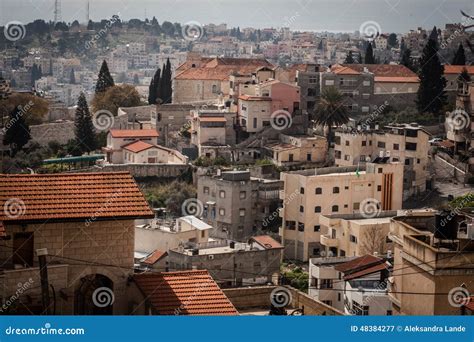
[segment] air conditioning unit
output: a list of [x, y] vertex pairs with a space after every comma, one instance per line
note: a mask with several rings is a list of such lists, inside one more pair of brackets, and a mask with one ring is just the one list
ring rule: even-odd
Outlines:
[[391, 152], [390, 151], [386, 151], [385, 154], [386, 157], [390, 157], [391, 156]]

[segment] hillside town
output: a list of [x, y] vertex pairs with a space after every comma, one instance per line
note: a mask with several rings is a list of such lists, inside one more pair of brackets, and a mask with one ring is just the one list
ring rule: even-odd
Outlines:
[[474, 315], [474, 18], [472, 13], [459, 12], [458, 22], [448, 22], [442, 27], [416, 27], [405, 33], [384, 32], [383, 23], [363, 22], [358, 31], [348, 33], [302, 31], [289, 29], [302, 13], [290, 11], [280, 27], [258, 28], [213, 24], [159, 22], [156, 17], [124, 20], [119, 12], [103, 20], [46, 21], [41, 18], [29, 23], [11, 22], [0, 28], [0, 175], [0, 315], [323, 315], [327, 316]]

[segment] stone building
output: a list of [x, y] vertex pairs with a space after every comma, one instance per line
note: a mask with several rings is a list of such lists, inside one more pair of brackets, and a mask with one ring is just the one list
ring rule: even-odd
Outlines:
[[[46, 174], [0, 175], [0, 204], [5, 210], [1, 212], [0, 221], [4, 228], [0, 252], [1, 269], [0, 274], [0, 297], [10, 304], [7, 309], [9, 313], [40, 314], [46, 310], [41, 303], [41, 292], [38, 260], [34, 252], [47, 253], [46, 260], [50, 289], [50, 312], [57, 315], [72, 314], [126, 314], [128, 310], [126, 292], [128, 279], [133, 273], [133, 259], [135, 219], [152, 218], [153, 214], [132, 177], [127, 173], [82, 173], [78, 174]], [[110, 304], [104, 307], [97, 305], [99, 287], [108, 298]], [[21, 296], [15, 296], [20, 285], [24, 286], [31, 282], [31, 288]]]
[[[223, 238], [228, 238], [243, 241], [252, 236], [261, 227], [269, 228], [279, 222], [276, 214], [280, 205], [279, 192], [283, 185], [280, 180], [254, 178], [250, 176], [250, 171], [225, 171], [215, 175], [203, 175], [198, 178], [197, 187], [197, 198], [203, 205], [202, 219], [215, 228], [211, 235]], [[267, 225], [263, 224], [268, 220]]]

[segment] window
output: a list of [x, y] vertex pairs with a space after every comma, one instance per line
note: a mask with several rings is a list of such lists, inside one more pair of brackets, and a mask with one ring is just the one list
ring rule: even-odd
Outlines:
[[338, 205], [333, 205], [332, 208], [332, 212], [338, 212], [339, 210], [339, 209]]
[[361, 144], [362, 142], [362, 146], [366, 146], [367, 145], [367, 141], [362, 141]]
[[351, 243], [357, 243], [357, 241], [358, 241], [356, 236], [352, 235], [350, 235], [349, 238]]
[[302, 214], [304, 211], [304, 206], [300, 206], [299, 209], [299, 210]]
[[334, 84], [334, 80], [326, 80], [325, 83], [326, 86], [333, 86]]
[[378, 168], [378, 172], [379, 174], [383, 173], [383, 168]]
[[320, 206], [316, 206], [314, 210], [315, 213], [321, 213], [321, 207]]
[[366, 156], [365, 155], [361, 155], [359, 159], [361, 162], [365, 162], [366, 160]]
[[320, 232], [321, 226], [319, 225], [315, 225], [314, 228], [314, 232]]
[[225, 216], [225, 209], [224, 208], [220, 208], [219, 211], [219, 215], [221, 216]]
[[340, 192], [340, 188], [338, 187], [333, 187], [333, 193], [339, 193]]
[[417, 144], [415, 143], [407, 142], [405, 148], [406, 150], [415, 151], [416, 151], [417, 148]]
[[253, 118], [253, 128], [257, 128], [257, 118]]
[[318, 195], [318, 194], [322, 194], [322, 188], [319, 188], [319, 187], [315, 189], [315, 194]]
[[395, 150], [399, 150], [399, 144], [393, 144], [393, 149]]
[[212, 85], [212, 93], [217, 93], [217, 85]]
[[246, 191], [240, 191], [239, 198], [242, 199], [246, 199]]
[[371, 84], [369, 80], [365, 80], [364, 82], [363, 80], [363, 86], [370, 86], [370, 84]]
[[224, 190], [220, 190], [219, 195], [220, 198], [225, 198], [225, 191]]
[[329, 289], [333, 288], [333, 286], [332, 279], [321, 279], [320, 284], [320, 289]]
[[350, 144], [349, 140], [346, 140], [345, 143], [346, 146], [350, 146]]
[[285, 223], [285, 227], [290, 230], [295, 230], [296, 226], [296, 222], [294, 221], [286, 221]]
[[377, 186], [377, 190], [378, 192], [382, 191], [382, 186], [380, 185]]
[[353, 202], [353, 210], [359, 210], [360, 206], [360, 203], [359, 202], [355, 202], [354, 204]]
[[307, 153], [307, 159], [306, 157], [307, 161], [311, 161], [312, 160], [312, 156], [311, 153]]
[[245, 208], [241, 208], [240, 210], [239, 208], [239, 216], [241, 217], [245, 217], [246, 213], [246, 212]]
[[298, 231], [303, 232], [304, 232], [304, 223], [298, 222]]
[[261, 267], [261, 263], [257, 261], [255, 262], [254, 263], [254, 267]]
[[368, 316], [369, 312], [369, 306], [365, 305], [362, 305], [354, 301], [352, 303], [352, 311], [353, 311], [355, 315]]
[[318, 83], [318, 78], [315, 76], [310, 76], [309, 78], [309, 82], [310, 84], [314, 84]]
[[205, 194], [209, 194], [209, 187], [204, 187], [203, 190], [204, 195]]
[[205, 238], [205, 232], [207, 231], [203, 230], [201, 232], [201, 238]]
[[300, 187], [300, 194], [304, 194], [304, 187]]
[[335, 150], [335, 159], [341, 159], [341, 151]]
[[[312, 254], [315, 256], [319, 256], [320, 254], [320, 249], [318, 248], [313, 248]], [[316, 285], [314, 286], [317, 286], [317, 282]]]
[[380, 141], [377, 143], [377, 147], [380, 148], [385, 148], [386, 144], [385, 146], [385, 142]]
[[311, 96], [312, 97], [317, 95], [316, 90], [317, 89], [312, 88], [308, 88], [307, 95], [307, 96]]

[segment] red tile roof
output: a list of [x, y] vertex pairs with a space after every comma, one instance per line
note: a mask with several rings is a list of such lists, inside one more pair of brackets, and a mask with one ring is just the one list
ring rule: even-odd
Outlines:
[[115, 138], [133, 138], [154, 137], [158, 137], [159, 135], [157, 131], [153, 129], [133, 130], [125, 130], [111, 129], [110, 132], [111, 136]]
[[154, 308], [159, 315], [237, 315], [238, 313], [234, 306], [226, 296], [206, 270], [198, 270], [194, 271], [169, 272], [157, 273], [144, 273], [135, 275], [134, 280], [145, 297]]
[[272, 101], [272, 99], [271, 97], [259, 96], [241, 95], [238, 98], [242, 100], [249, 101]]
[[267, 235], [263, 235], [261, 236], [257, 236], [250, 238], [252, 239], [249, 240], [254, 241], [263, 247], [267, 249], [274, 249], [283, 248], [283, 246], [278, 242], [271, 237]]
[[344, 276], [344, 280], [350, 280], [355, 279], [369, 275], [383, 270], [387, 270], [388, 269], [388, 265], [384, 262], [379, 264], [378, 264], [364, 269], [357, 272], [352, 273], [348, 274], [350, 275]]
[[366, 255], [361, 257], [360, 257], [344, 263], [335, 266], [335, 269], [343, 273], [347, 273], [356, 272], [362, 269], [368, 268], [372, 266], [380, 264], [382, 262], [384, 262], [383, 259], [376, 257], [372, 255]]
[[148, 265], [152, 265], [154, 264], [161, 259], [166, 256], [167, 256], [167, 252], [159, 251], [160, 250], [155, 250], [154, 252], [147, 257], [146, 258], [146, 259], [141, 262]]
[[156, 146], [142, 141], [138, 141], [122, 146], [122, 148], [130, 151], [136, 153], [143, 151]]
[[342, 64], [340, 66], [349, 68], [361, 74], [366, 68], [370, 73], [373, 73], [375, 77], [417, 77], [417, 74], [412, 71], [403, 65], [383, 64]]
[[224, 117], [198, 117], [198, 120], [201, 122], [227, 122], [226, 118]]
[[474, 75], [474, 66], [464, 65], [444, 65], [444, 74], [458, 74], [462, 73], [463, 69], [465, 68], [469, 74]]
[[128, 172], [109, 172], [103, 173], [49, 174], [0, 174], [0, 208], [11, 205], [12, 211], [9, 215], [8, 210], [0, 210], [0, 221], [6, 222], [34, 222], [74, 220], [80, 219], [84, 220], [144, 218], [154, 216], [133, 178]]

